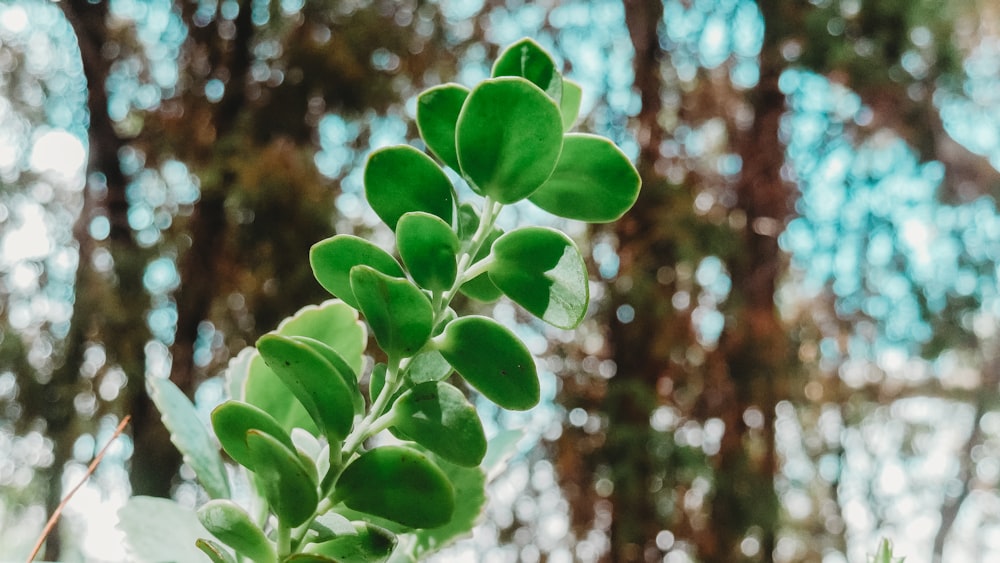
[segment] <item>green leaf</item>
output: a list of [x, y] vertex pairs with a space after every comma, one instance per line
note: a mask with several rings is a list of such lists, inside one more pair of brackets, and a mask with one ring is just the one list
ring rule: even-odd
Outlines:
[[[304, 307], [280, 323], [276, 332], [286, 336], [302, 336], [314, 338], [329, 345], [347, 362], [355, 373], [360, 372], [367, 340], [366, 328], [358, 319], [357, 311], [340, 300], [332, 299], [319, 304]], [[230, 370], [245, 371], [243, 392], [231, 396], [244, 400], [261, 408], [271, 414], [287, 432], [298, 427], [313, 433], [320, 432], [309, 414], [285, 383], [268, 367], [256, 349], [250, 348], [250, 352], [241, 352], [240, 357], [247, 356], [244, 360], [230, 366]], [[235, 381], [238, 377], [238, 373], [226, 376]]]
[[583, 320], [589, 301], [589, 288], [585, 263], [574, 242], [559, 231], [544, 227], [525, 227], [505, 234], [493, 244], [492, 257], [488, 272], [493, 283], [511, 299], [542, 320], [557, 327], [569, 329], [577, 326]]
[[611, 222], [618, 219], [633, 206], [638, 196], [641, 181], [637, 171], [623, 152], [608, 139], [593, 135], [577, 133], [567, 133], [564, 139], [563, 149], [555, 169], [549, 178], [529, 199], [539, 207], [561, 217], [595, 223]]
[[483, 511], [486, 504], [486, 480], [484, 472], [480, 467], [466, 467], [435, 458], [435, 461], [447, 477], [455, 491], [456, 498], [461, 499], [448, 523], [434, 528], [416, 530], [413, 534], [414, 540], [412, 549], [416, 556], [416, 560], [423, 560], [426, 555], [440, 550], [461, 538], [471, 535], [474, 528], [483, 517]]
[[344, 503], [348, 508], [381, 517], [414, 528], [436, 527], [445, 524], [451, 519], [455, 505], [454, 489], [443, 472], [425, 455], [412, 448], [403, 446], [382, 446], [364, 453], [345, 468], [336, 485], [334, 501]]
[[487, 445], [482, 424], [474, 408], [459, 389], [445, 382], [438, 381], [416, 385], [397, 399], [393, 407], [395, 428], [400, 431], [409, 439], [415, 441], [436, 454], [454, 463], [465, 466], [478, 466], [486, 453]]
[[230, 500], [217, 499], [208, 502], [198, 509], [197, 513], [199, 520], [205, 528], [223, 543], [234, 549], [239, 554], [249, 558], [256, 563], [266, 563], [276, 561], [274, 546], [261, 529], [241, 507]]
[[118, 512], [118, 528], [123, 531], [125, 536], [124, 543], [128, 561], [136, 563], [160, 563], [167, 561], [178, 563], [205, 563], [205, 554], [195, 545], [199, 539], [212, 537], [199, 521], [195, 511], [182, 506], [170, 499], [141, 496], [136, 496], [129, 499]]
[[422, 211], [437, 216], [449, 225], [452, 221], [454, 210], [453, 186], [442, 169], [426, 154], [408, 145], [398, 145], [377, 150], [370, 155], [365, 166], [364, 181], [366, 198], [375, 212], [391, 229], [395, 230], [399, 218], [407, 212]]
[[285, 384], [304, 407], [323, 434], [333, 441], [341, 441], [350, 433], [354, 417], [354, 402], [352, 388], [345, 382], [350, 375], [338, 373], [336, 368], [311, 346], [293, 338], [275, 333], [270, 333], [261, 337], [257, 343], [258, 350], [270, 368]]
[[433, 325], [433, 311], [430, 302], [423, 292], [408, 281], [391, 277], [366, 266], [356, 266], [351, 270], [350, 277], [352, 289], [359, 302], [359, 308], [364, 315], [378, 344], [390, 358], [400, 358], [414, 355], [424, 344], [430, 336]]
[[237, 563], [234, 557], [218, 543], [208, 539], [200, 538], [195, 543], [196, 547], [204, 553], [211, 559], [212, 563]]
[[563, 127], [564, 132], [570, 130], [574, 125], [578, 119], [582, 98], [582, 89], [578, 84], [570, 80], [563, 78], [562, 84], [563, 88], [560, 103], [560, 109]]
[[243, 402], [230, 400], [221, 404], [214, 409], [211, 416], [213, 428], [224, 450], [238, 463], [252, 470], [252, 458], [246, 443], [246, 434], [251, 428], [270, 435], [291, 449], [295, 448], [288, 432], [270, 414], [256, 406]]
[[[279, 325], [275, 332], [283, 335], [308, 337], [319, 341], [333, 349], [349, 366], [351, 370], [356, 376], [362, 368], [364, 352], [367, 345], [367, 335], [364, 323], [359, 321], [357, 310], [341, 300], [331, 299], [316, 305], [304, 306], [292, 316], [285, 319]], [[400, 268], [393, 259], [394, 268]]]
[[527, 80], [516, 76], [483, 80], [470, 94], [464, 105], [458, 121], [456, 134], [458, 157], [462, 172], [475, 192], [504, 204], [514, 203], [527, 197], [542, 185], [555, 167], [562, 145], [562, 120], [559, 108], [543, 91]]
[[531, 38], [524, 38], [511, 45], [500, 54], [492, 69], [492, 77], [509, 76], [522, 77], [530, 81], [541, 89], [552, 99], [557, 103], [561, 100], [563, 88], [561, 75], [549, 54]]
[[416, 121], [420, 135], [431, 152], [455, 171], [460, 171], [456, 149], [456, 124], [463, 105], [469, 94], [469, 90], [461, 85], [450, 83], [431, 88], [421, 93], [417, 100]]
[[282, 560], [282, 563], [341, 563], [336, 560], [320, 555], [307, 553], [291, 554]]
[[247, 434], [246, 441], [253, 461], [254, 469], [264, 487], [268, 503], [283, 525], [294, 527], [303, 523], [314, 513], [318, 503], [317, 485], [297, 454], [272, 436], [256, 430], [250, 430]]
[[451, 322], [440, 337], [433, 339], [440, 352], [462, 377], [488, 399], [502, 407], [513, 410], [527, 410], [536, 405], [540, 398], [540, 388], [534, 359], [525, 345], [508, 329], [490, 318], [479, 316], [466, 316]]
[[306, 409], [291, 390], [266, 363], [258, 351], [255, 348], [249, 366], [249, 372], [247, 377], [244, 396], [246, 402], [254, 405], [269, 413], [288, 433], [294, 428], [302, 428], [312, 433], [319, 433], [319, 428]]
[[406, 374], [410, 381], [416, 384], [442, 380], [448, 377], [453, 371], [451, 365], [435, 350], [430, 350], [421, 353], [414, 357], [407, 369]]
[[392, 277], [406, 277], [402, 269], [393, 257], [377, 246], [361, 238], [351, 235], [336, 235], [315, 244], [310, 251], [310, 263], [317, 281], [331, 294], [338, 297], [357, 310], [358, 304], [350, 285], [350, 270], [357, 265], [365, 265]]
[[451, 288], [457, 275], [457, 261], [456, 256], [459, 250], [459, 238], [449, 225], [436, 216], [421, 212], [411, 212], [403, 215], [398, 222], [396, 235], [398, 251], [413, 280], [423, 288], [433, 291], [445, 291]]
[[[463, 284], [460, 289], [461, 293], [471, 298], [487, 303], [495, 301], [504, 294], [490, 281], [488, 274], [484, 273]], [[464, 203], [459, 207], [459, 220], [460, 238], [464, 246], [468, 245], [478, 227], [480, 219], [479, 213], [472, 204]], [[472, 260], [472, 264], [478, 263], [489, 255], [493, 242], [504, 234], [501, 229], [494, 227]]]
[[355, 414], [363, 414], [365, 409], [364, 399], [360, 391], [357, 374], [340, 354], [330, 346], [325, 343], [313, 338], [305, 336], [291, 336], [292, 339], [308, 346], [318, 353], [334, 367], [334, 372], [341, 377], [347, 389], [352, 401]]
[[160, 412], [162, 421], [170, 433], [170, 440], [182, 454], [184, 460], [194, 471], [200, 483], [212, 498], [229, 498], [230, 489], [224, 466], [216, 445], [194, 406], [184, 393], [169, 379], [151, 377], [146, 379], [150, 390], [150, 397]]
[[343, 535], [334, 539], [312, 545], [305, 549], [310, 553], [324, 556], [341, 563], [378, 563], [386, 560], [392, 552], [396, 545], [396, 536], [387, 530], [371, 524], [359, 523], [353, 529], [353, 534]]

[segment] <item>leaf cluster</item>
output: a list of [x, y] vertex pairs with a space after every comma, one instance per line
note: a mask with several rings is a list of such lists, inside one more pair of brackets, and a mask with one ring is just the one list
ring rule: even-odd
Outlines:
[[[506, 409], [527, 410], [539, 403], [540, 389], [535, 359], [515, 332], [490, 317], [458, 314], [449, 306], [458, 293], [486, 302], [505, 296], [553, 327], [572, 329], [584, 319], [589, 299], [587, 272], [577, 245], [565, 234], [549, 227], [527, 226], [504, 232], [495, 225], [502, 208], [525, 199], [560, 217], [591, 222], [615, 221], [636, 202], [640, 177], [626, 156], [606, 138], [570, 132], [580, 107], [581, 88], [561, 76], [549, 54], [528, 38], [506, 49], [494, 65], [492, 76], [469, 89], [453, 83], [429, 89], [417, 98], [417, 126], [430, 155], [405, 144], [374, 150], [364, 168], [365, 195], [372, 208], [394, 233], [398, 257], [362, 238], [337, 234], [312, 246], [309, 258], [315, 278], [335, 299], [299, 311], [231, 362], [228, 373], [230, 398], [210, 414], [215, 437], [229, 458], [245, 472], [258, 501], [239, 504], [217, 448], [188, 401], [168, 380], [151, 381], [154, 397], [178, 447], [212, 499], [197, 511], [206, 533], [197, 545], [212, 561], [305, 562], [412, 560], [470, 531], [484, 505], [486, 434], [475, 408], [457, 384], [463, 381], [489, 400]], [[460, 202], [443, 162], [479, 196], [478, 202]], [[385, 359], [365, 374], [363, 362], [369, 331]], [[373, 438], [388, 429], [396, 440], [373, 445]]]

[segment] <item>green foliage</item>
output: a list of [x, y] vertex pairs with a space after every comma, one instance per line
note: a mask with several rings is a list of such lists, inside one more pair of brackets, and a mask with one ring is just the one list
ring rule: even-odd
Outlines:
[[887, 539], [882, 539], [877, 550], [875, 555], [868, 558], [870, 563], [904, 563], [904, 558], [894, 556], [891, 542]]
[[[359, 237], [336, 235], [313, 246], [308, 259], [321, 286], [339, 299], [300, 310], [230, 363], [227, 386], [232, 397], [213, 410], [210, 421], [221, 448], [246, 476], [256, 499], [244, 508], [232, 500], [221, 455], [187, 399], [167, 381], [154, 382], [155, 397], [174, 440], [214, 499], [200, 508], [193, 524], [203, 532], [187, 546], [217, 563], [246, 558], [256, 561], [309, 562], [413, 561], [472, 531], [485, 503], [486, 470], [495, 471], [516, 442], [506, 432], [489, 448], [481, 419], [462, 389], [445, 380], [453, 374], [500, 407], [524, 411], [539, 403], [540, 386], [534, 357], [514, 331], [487, 317], [458, 315], [449, 305], [459, 292], [487, 302], [505, 296], [544, 322], [570, 330], [585, 317], [589, 301], [587, 271], [573, 239], [549, 227], [526, 226], [505, 233], [494, 225], [505, 205], [528, 199], [554, 215], [592, 222], [615, 221], [635, 202], [639, 176], [623, 153], [605, 138], [566, 132], [578, 117], [580, 88], [562, 78], [549, 55], [527, 38], [500, 54], [491, 77], [470, 89], [450, 84], [427, 90], [417, 100], [417, 125], [430, 152], [457, 172], [483, 200], [457, 203], [456, 191], [439, 163], [411, 146], [386, 147], [373, 152], [364, 168], [365, 195], [378, 216], [394, 231], [399, 258]], [[367, 375], [361, 371], [369, 329], [383, 358]], [[401, 443], [381, 446], [374, 438], [388, 429]], [[141, 543], [146, 530], [132, 530], [129, 541]]]

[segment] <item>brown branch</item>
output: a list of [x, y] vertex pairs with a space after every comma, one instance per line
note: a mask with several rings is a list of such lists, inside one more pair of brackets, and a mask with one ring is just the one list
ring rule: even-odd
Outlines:
[[28, 556], [27, 563], [31, 563], [40, 551], [47, 537], [55, 526], [61, 514], [65, 507], [74, 495], [86, 482], [94, 472], [113, 442], [122, 433], [129, 422], [131, 417], [127, 414], [121, 421], [108, 442], [98, 453], [92, 461], [83, 477], [67, 494], [59, 505], [53, 512], [45, 526], [33, 549]]

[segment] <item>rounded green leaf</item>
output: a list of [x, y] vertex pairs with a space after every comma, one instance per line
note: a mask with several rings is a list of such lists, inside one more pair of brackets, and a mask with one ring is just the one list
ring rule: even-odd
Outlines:
[[589, 288], [586, 267], [582, 257], [574, 242], [564, 234], [554, 229], [542, 227], [527, 227], [512, 231], [499, 238], [492, 246], [492, 259], [488, 271], [491, 281], [507, 296], [533, 314], [548, 323], [561, 328], [574, 328], [581, 322], [586, 312], [589, 300]]
[[352, 289], [358, 300], [360, 310], [364, 315], [378, 344], [390, 358], [400, 358], [414, 355], [424, 344], [431, 334], [433, 323], [433, 311], [430, 302], [423, 292], [407, 280], [393, 278], [366, 266], [357, 266], [351, 270], [350, 276]]
[[479, 316], [466, 316], [451, 322], [441, 336], [435, 338], [435, 343], [439, 351], [463, 378], [487, 398], [502, 407], [513, 410], [527, 410], [536, 405], [540, 398], [540, 387], [534, 359], [525, 345], [508, 329], [490, 318]]
[[421, 93], [417, 100], [416, 121], [420, 135], [429, 149], [448, 166], [456, 171], [460, 171], [456, 149], [456, 124], [463, 105], [470, 91], [461, 85], [450, 83], [431, 88]]
[[555, 169], [547, 181], [529, 197], [530, 201], [543, 209], [561, 217], [595, 223], [611, 222], [620, 218], [636, 202], [641, 184], [639, 174], [627, 157], [616, 145], [606, 138], [588, 134], [570, 133], [565, 135], [563, 149]]
[[395, 428], [408, 438], [418, 443], [443, 458], [463, 466], [478, 466], [485, 455], [487, 444], [482, 424], [473, 406], [459, 389], [445, 382], [439, 381], [418, 384], [398, 398], [393, 407]]
[[430, 528], [446, 524], [454, 512], [455, 501], [453, 488], [444, 473], [425, 455], [409, 447], [401, 446], [383, 446], [364, 453], [345, 468], [336, 485], [334, 501], [344, 503], [348, 508], [387, 519], [412, 528]]
[[254, 469], [265, 489], [265, 495], [271, 508], [283, 524], [292, 527], [298, 526], [307, 520], [314, 512], [318, 503], [317, 486], [309, 471], [303, 464], [297, 453], [288, 448], [274, 437], [256, 430], [249, 430], [246, 440], [253, 461]]
[[257, 341], [258, 350], [266, 363], [296, 397], [324, 435], [332, 441], [342, 441], [351, 430], [355, 411], [353, 394], [357, 392], [346, 383], [347, 375], [340, 374], [323, 355], [308, 344], [294, 338], [270, 332]]
[[198, 509], [197, 514], [202, 525], [218, 539], [241, 555], [250, 558], [253, 562], [264, 563], [276, 561], [274, 545], [268, 540], [264, 532], [256, 525], [248, 514], [238, 505], [232, 501], [225, 499], [216, 499], [208, 502]]
[[421, 212], [411, 212], [403, 215], [398, 222], [396, 234], [397, 248], [402, 259], [413, 280], [423, 288], [433, 291], [444, 291], [451, 288], [457, 275], [457, 261], [456, 256], [459, 250], [459, 240], [457, 235], [449, 225], [436, 216]]
[[257, 430], [272, 436], [290, 449], [294, 449], [293, 443], [289, 434], [275, 418], [265, 411], [258, 407], [248, 403], [230, 400], [222, 403], [213, 410], [211, 414], [212, 425], [223, 448], [229, 456], [238, 463], [252, 470], [252, 458], [246, 443], [246, 435], [249, 430]]
[[562, 85], [562, 77], [549, 54], [531, 38], [524, 38], [510, 46], [502, 52], [494, 64], [492, 71], [492, 77], [510, 76], [522, 77], [530, 81], [541, 89], [552, 99], [558, 103], [561, 99], [563, 90]]
[[366, 265], [389, 276], [404, 277], [402, 269], [396, 260], [386, 252], [370, 242], [352, 235], [335, 235], [312, 246], [310, 253], [310, 263], [317, 281], [330, 293], [357, 310], [358, 304], [351, 290], [349, 277], [351, 269], [358, 265]]
[[342, 535], [334, 539], [312, 545], [307, 548], [308, 553], [325, 556], [340, 563], [374, 563], [386, 560], [392, 552], [396, 545], [396, 536], [387, 530], [371, 524], [363, 523], [356, 523], [353, 528], [354, 533]]
[[366, 198], [375, 212], [394, 231], [400, 217], [407, 212], [422, 211], [439, 217], [450, 225], [454, 210], [454, 198], [452, 185], [442, 169], [426, 154], [408, 145], [398, 145], [377, 150], [370, 155], [365, 166], [364, 181]]
[[560, 109], [564, 131], [567, 131], [573, 127], [578, 117], [582, 99], [582, 89], [578, 84], [570, 80], [564, 78], [562, 84], [563, 85], [562, 96], [560, 100]]
[[[309, 305], [302, 308], [293, 315], [283, 320], [275, 331], [282, 335], [308, 337], [319, 341], [333, 349], [350, 366], [350, 370], [356, 374], [362, 369], [364, 352], [367, 345], [367, 335], [364, 323], [359, 321], [357, 310], [341, 300], [329, 299], [317, 305]], [[392, 266], [398, 270], [398, 264], [393, 259]]]
[[522, 200], [535, 191], [548, 178], [555, 166], [562, 146], [562, 118], [557, 104], [534, 84], [520, 77], [502, 77], [482, 81], [470, 94], [459, 116], [456, 133], [458, 157], [463, 175], [468, 179], [473, 190], [498, 202], [507, 204]]
[[358, 384], [358, 376], [339, 353], [329, 345], [314, 338], [306, 336], [291, 336], [290, 338], [308, 346], [318, 353], [334, 367], [334, 372], [341, 377], [350, 394], [354, 408], [355, 414], [363, 414], [365, 407], [364, 400]]

